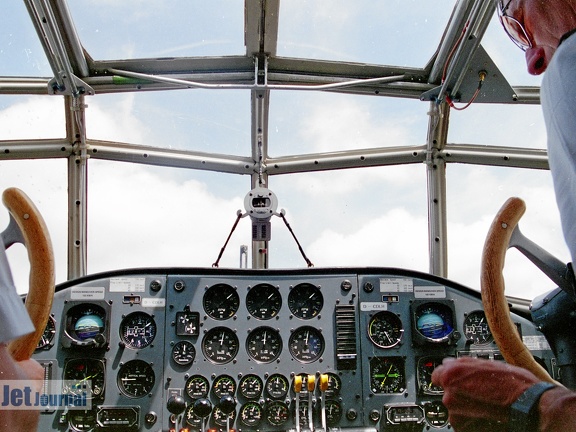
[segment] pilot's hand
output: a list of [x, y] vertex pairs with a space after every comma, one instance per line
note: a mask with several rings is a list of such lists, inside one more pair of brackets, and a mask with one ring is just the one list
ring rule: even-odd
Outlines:
[[449, 421], [456, 431], [460, 431], [506, 430], [510, 411], [510, 406], [526, 389], [540, 380], [530, 372], [522, 368], [516, 367], [503, 362], [483, 360], [472, 358], [447, 358], [434, 371], [432, 375], [433, 384], [442, 386], [444, 390], [443, 402], [449, 411]]
[[[25, 380], [29, 383], [35, 386], [34, 391], [40, 391], [44, 374], [44, 369], [39, 363], [32, 359], [17, 362], [13, 360], [5, 344], [0, 344], [0, 381], [11, 380]], [[20, 410], [7, 410], [5, 406], [0, 409], [0, 430], [5, 431], [36, 431], [39, 419], [39, 411], [30, 409]]]

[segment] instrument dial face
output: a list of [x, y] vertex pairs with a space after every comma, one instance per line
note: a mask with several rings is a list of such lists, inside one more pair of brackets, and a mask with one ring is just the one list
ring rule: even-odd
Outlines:
[[338, 401], [334, 400], [327, 400], [325, 405], [326, 417], [327, 424], [330, 426], [334, 426], [338, 425], [341, 419], [343, 411], [341, 405]]
[[240, 302], [239, 296], [236, 289], [229, 285], [225, 284], [216, 284], [208, 289], [204, 294], [203, 299], [203, 306], [205, 311], [208, 316], [216, 320], [225, 320], [230, 318], [235, 315], [238, 310]]
[[105, 330], [106, 314], [103, 308], [97, 305], [91, 304], [80, 304], [73, 307], [68, 311], [66, 319], [66, 332], [71, 339], [83, 345], [95, 341], [95, 339], [103, 334]]
[[449, 414], [447, 409], [442, 402], [438, 401], [434, 401], [426, 404], [424, 406], [425, 417], [428, 424], [433, 427], [440, 428], [446, 426], [448, 423], [448, 416]]
[[328, 375], [328, 387], [325, 392], [325, 396], [329, 398], [330, 397], [335, 397], [339, 396], [341, 389], [342, 385], [341, 380], [337, 374], [330, 372], [326, 375]]
[[48, 349], [52, 346], [53, 342], [56, 332], [56, 322], [53, 316], [49, 316], [45, 329], [37, 345], [36, 350]]
[[240, 412], [240, 420], [243, 425], [250, 427], [255, 427], [259, 425], [261, 421], [263, 416], [263, 412], [262, 408], [258, 403], [254, 402], [248, 402], [241, 407]]
[[246, 349], [249, 356], [256, 361], [260, 363], [270, 363], [274, 361], [279, 357], [282, 350], [282, 340], [278, 331], [269, 327], [259, 327], [250, 332], [246, 340]]
[[191, 364], [195, 360], [196, 351], [194, 346], [191, 342], [187, 341], [180, 341], [174, 345], [172, 349], [172, 360], [179, 365], [183, 366]]
[[87, 397], [90, 398], [100, 399], [104, 397], [105, 381], [105, 364], [103, 360], [90, 358], [82, 358], [78, 359], [72, 359], [67, 361], [63, 372], [63, 379], [66, 383], [63, 389], [63, 393], [74, 395], [80, 395], [85, 391], [87, 382], [90, 381], [90, 391]]
[[204, 377], [200, 375], [194, 375], [187, 379], [185, 386], [185, 390], [189, 397], [193, 399], [199, 399], [206, 398], [208, 394], [210, 386], [208, 380]]
[[204, 354], [207, 359], [216, 364], [224, 364], [233, 360], [236, 356], [239, 350], [239, 341], [235, 333], [230, 329], [226, 327], [215, 327], [207, 332], [204, 337], [202, 343], [202, 349]]
[[300, 362], [305, 363], [310, 363], [319, 360], [324, 350], [324, 339], [321, 333], [317, 328], [309, 326], [305, 326], [297, 329], [291, 334], [289, 341], [289, 351], [294, 358]]
[[436, 367], [442, 363], [443, 357], [423, 357], [418, 360], [417, 371], [418, 384], [421, 392], [425, 394], [429, 394], [436, 395], [443, 394], [443, 388], [432, 383], [431, 377], [433, 372]]
[[265, 387], [266, 391], [270, 398], [275, 399], [281, 399], [285, 397], [288, 393], [289, 389], [289, 384], [288, 380], [284, 375], [278, 374], [273, 374], [267, 379]]
[[215, 406], [212, 412], [212, 417], [215, 423], [220, 426], [224, 426], [224, 427], [228, 425], [233, 426], [236, 416], [236, 412], [235, 410], [226, 415], [219, 406]]
[[465, 317], [464, 324], [464, 334], [466, 339], [477, 345], [487, 344], [493, 341], [493, 337], [488, 325], [484, 311], [479, 310], [472, 312]]
[[259, 284], [250, 289], [246, 297], [246, 307], [251, 315], [256, 318], [262, 320], [268, 320], [278, 315], [282, 305], [282, 298], [278, 289], [270, 284]]
[[151, 366], [143, 360], [130, 360], [119, 368], [117, 383], [120, 389], [126, 396], [136, 398], [143, 397], [150, 393], [155, 383], [155, 373]]
[[265, 410], [265, 417], [268, 423], [273, 426], [280, 426], [287, 422], [289, 418], [289, 409], [287, 405], [283, 402], [279, 401], [271, 401], [267, 406]]
[[376, 394], [401, 393], [405, 390], [406, 386], [405, 382], [404, 363], [403, 359], [400, 357], [373, 357], [370, 362], [370, 388], [372, 392]]
[[454, 330], [454, 320], [452, 310], [446, 305], [442, 303], [431, 302], [420, 305], [417, 309], [415, 318], [417, 331], [427, 340], [433, 342], [446, 342]]
[[141, 349], [150, 345], [153, 341], [156, 335], [157, 329], [155, 321], [151, 316], [144, 312], [134, 312], [125, 317], [122, 321], [120, 328], [121, 338], [127, 347], [134, 349]]
[[319, 288], [309, 283], [304, 283], [296, 286], [290, 291], [288, 298], [288, 306], [293, 315], [301, 319], [311, 319], [317, 316], [321, 311], [323, 307], [323, 296]]
[[212, 388], [212, 390], [215, 396], [220, 399], [224, 396], [234, 396], [236, 389], [236, 382], [231, 376], [227, 375], [219, 375], [214, 381]]
[[194, 405], [191, 405], [186, 408], [185, 415], [185, 420], [187, 425], [200, 429], [201, 429], [203, 422], [202, 418], [195, 414], [194, 411]]
[[96, 413], [95, 408], [91, 410], [69, 410], [67, 416], [70, 428], [74, 431], [81, 432], [87, 432], [93, 430], [96, 425]]
[[401, 320], [396, 314], [388, 311], [382, 311], [375, 314], [370, 320], [368, 326], [368, 335], [371, 341], [377, 346], [383, 348], [390, 348], [399, 344], [402, 338], [403, 332], [404, 332]]
[[239, 383], [239, 391], [242, 396], [247, 399], [257, 399], [261, 396], [263, 389], [263, 383], [262, 379], [258, 376], [253, 374], [250, 374], [243, 376]]

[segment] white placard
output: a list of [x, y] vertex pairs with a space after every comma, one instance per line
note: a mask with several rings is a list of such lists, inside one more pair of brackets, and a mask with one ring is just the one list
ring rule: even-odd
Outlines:
[[379, 302], [361, 302], [360, 307], [361, 311], [381, 311], [386, 310], [388, 309], [388, 305], [387, 303]]
[[115, 278], [110, 278], [110, 292], [145, 292], [145, 278], [143, 277], [138, 278], [124, 277], [119, 277]]
[[414, 297], [420, 299], [434, 298], [435, 299], [442, 299], [446, 298], [446, 290], [445, 286], [437, 285], [433, 286], [414, 286]]
[[413, 279], [409, 278], [380, 278], [380, 292], [399, 292], [408, 293], [413, 292]]
[[545, 337], [546, 336], [540, 335], [534, 335], [530, 336], [523, 336], [523, 341], [526, 346], [530, 351], [535, 350], [550, 350], [551, 348], [548, 342]]
[[70, 295], [71, 300], [103, 300], [105, 297], [105, 287], [72, 287]]
[[149, 308], [164, 308], [166, 303], [164, 298], [143, 298], [142, 301], [141, 305], [144, 307]]

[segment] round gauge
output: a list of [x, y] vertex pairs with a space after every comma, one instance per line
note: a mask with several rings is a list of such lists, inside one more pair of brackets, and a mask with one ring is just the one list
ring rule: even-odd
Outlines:
[[441, 401], [435, 401], [424, 404], [425, 419], [430, 426], [438, 428], [446, 426], [448, 423], [448, 411]]
[[187, 425], [199, 429], [201, 429], [203, 424], [202, 418], [197, 415], [194, 411], [194, 405], [192, 404], [187, 407], [185, 411], [185, 420]]
[[391, 357], [387, 358], [383, 357], [376, 357], [370, 360], [370, 388], [372, 392], [376, 394], [389, 393], [402, 393], [405, 389], [405, 385], [404, 364], [402, 358], [398, 357]]
[[104, 397], [105, 381], [105, 364], [103, 360], [90, 358], [81, 358], [77, 359], [72, 359], [67, 361], [64, 368], [63, 375], [64, 384], [63, 393], [74, 395], [79, 395], [88, 389], [87, 398], [93, 398], [100, 399]]
[[246, 307], [251, 315], [256, 318], [262, 320], [267, 320], [276, 317], [282, 305], [282, 297], [277, 288], [269, 284], [259, 284], [250, 289], [246, 297]]
[[81, 432], [85, 432], [90, 431], [94, 429], [96, 425], [96, 410], [82, 410], [72, 409], [68, 411], [67, 416], [70, 428], [74, 431]]
[[281, 426], [288, 421], [289, 417], [289, 410], [288, 406], [284, 402], [278, 401], [271, 401], [266, 407], [265, 412], [265, 416], [266, 420], [270, 425], [275, 426]]
[[157, 328], [153, 317], [144, 312], [133, 312], [123, 319], [120, 326], [120, 335], [122, 340], [126, 345], [128, 347], [134, 349], [141, 349], [150, 345], [153, 341], [156, 335]]
[[435, 302], [429, 302], [421, 305], [417, 308], [415, 316], [417, 331], [426, 339], [433, 342], [446, 342], [454, 330], [454, 323], [452, 311], [447, 305]]
[[288, 380], [284, 375], [278, 374], [272, 374], [267, 380], [265, 385], [266, 391], [270, 398], [275, 399], [281, 399], [285, 397], [288, 393], [289, 389], [289, 384]]
[[[300, 429], [304, 428], [308, 425], [309, 419], [309, 408], [308, 404], [299, 404], [298, 413], [299, 411], [299, 419]], [[294, 421], [296, 420], [294, 417]]]
[[327, 398], [331, 397], [335, 397], [339, 396], [341, 388], [342, 385], [341, 380], [335, 373], [329, 372], [328, 374], [327, 372], [328, 378], [328, 386], [324, 393]]
[[279, 357], [282, 350], [282, 340], [278, 331], [269, 327], [259, 327], [250, 332], [246, 340], [246, 349], [249, 356], [256, 361], [262, 363], [269, 363], [274, 361]]
[[261, 396], [263, 389], [263, 382], [261, 378], [253, 374], [249, 374], [242, 377], [239, 383], [239, 392], [244, 398], [249, 399], [257, 399]]
[[464, 334], [467, 340], [475, 344], [480, 345], [489, 343], [494, 339], [489, 328], [484, 311], [478, 310], [470, 313], [465, 317], [464, 324]]
[[172, 360], [179, 365], [185, 366], [190, 364], [194, 361], [196, 352], [194, 346], [191, 342], [187, 341], [180, 341], [174, 345], [172, 349]]
[[371, 341], [377, 346], [383, 348], [390, 348], [399, 344], [401, 340], [404, 331], [400, 318], [394, 313], [387, 311], [382, 311], [375, 314], [370, 320], [368, 326], [368, 335]]
[[234, 379], [230, 376], [226, 375], [221, 375], [216, 377], [213, 383], [212, 390], [215, 396], [219, 399], [225, 396], [234, 396], [236, 389], [236, 383]]
[[208, 289], [204, 294], [203, 299], [203, 306], [206, 314], [210, 317], [216, 320], [225, 320], [231, 318], [238, 311], [240, 300], [236, 289], [229, 285], [225, 284], [216, 284]]
[[327, 425], [334, 426], [338, 425], [341, 419], [343, 411], [340, 403], [336, 400], [326, 400], [325, 406], [326, 418]]
[[94, 304], [83, 303], [72, 307], [67, 313], [66, 320], [66, 334], [78, 345], [87, 345], [100, 344], [101, 341], [96, 339], [101, 339], [106, 340], [103, 336], [105, 330], [106, 314], [103, 308]]
[[300, 362], [305, 363], [314, 362], [320, 358], [324, 350], [324, 339], [320, 331], [316, 328], [308, 326], [297, 328], [291, 335], [289, 341], [289, 350], [292, 356]]
[[56, 333], [56, 322], [53, 316], [50, 315], [43, 333], [37, 345], [36, 350], [40, 350], [43, 349], [47, 350], [53, 345], [53, 341]]
[[220, 426], [224, 426], [233, 425], [236, 417], [236, 411], [234, 410], [227, 414], [218, 406], [215, 406], [212, 412], [212, 417], [215, 423]]
[[425, 394], [432, 394], [434, 395], [443, 394], [443, 388], [434, 384], [433, 384], [431, 379], [432, 373], [436, 367], [442, 363], [443, 357], [423, 357], [418, 360], [417, 370], [417, 374], [418, 384], [421, 392]]
[[288, 306], [293, 315], [301, 319], [310, 319], [316, 317], [322, 309], [323, 305], [323, 296], [318, 287], [308, 283], [304, 283], [296, 286], [290, 291], [288, 298]]
[[259, 425], [262, 419], [263, 415], [262, 407], [256, 402], [248, 402], [240, 407], [240, 419], [241, 423], [248, 427], [255, 427]]
[[235, 333], [230, 329], [226, 327], [215, 327], [206, 333], [202, 341], [202, 349], [206, 358], [212, 362], [218, 364], [224, 364], [233, 360], [236, 356], [239, 350], [239, 341]]
[[140, 398], [150, 393], [155, 383], [155, 373], [151, 366], [145, 361], [136, 359], [127, 362], [120, 367], [117, 380], [120, 389], [127, 397]]
[[194, 375], [187, 379], [185, 386], [185, 390], [189, 397], [193, 399], [199, 399], [206, 398], [208, 394], [210, 386], [208, 380], [204, 377], [200, 375]]

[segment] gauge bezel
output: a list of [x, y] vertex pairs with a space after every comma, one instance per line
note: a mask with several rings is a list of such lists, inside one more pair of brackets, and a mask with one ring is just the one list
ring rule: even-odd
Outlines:
[[324, 303], [324, 297], [319, 287], [310, 283], [301, 283], [291, 289], [288, 295], [288, 306], [292, 314], [296, 317], [303, 320], [309, 320], [318, 316], [322, 311]]
[[[171, 355], [172, 360], [179, 366], [186, 366], [191, 364], [194, 362], [196, 354], [196, 350], [193, 343], [189, 341], [185, 340], [177, 341], [172, 348]], [[180, 347], [184, 347], [185, 346], [189, 348], [191, 353], [186, 360], [182, 360], [179, 356], [179, 351]], [[191, 355], [191, 359], [189, 358]]]
[[[62, 374], [63, 380], [66, 383], [83, 381], [86, 377], [79, 381], [77, 378], [70, 375], [77, 364], [84, 366], [84, 375], [89, 374], [90, 382], [91, 380], [90, 392], [87, 396], [88, 399], [101, 400], [104, 398], [106, 389], [106, 371], [105, 360], [92, 358], [72, 358], [67, 360], [64, 366]], [[76, 393], [70, 391], [71, 395]], [[101, 389], [97, 392], [96, 392], [97, 388]], [[63, 394], [65, 391], [63, 388]]]
[[[203, 295], [202, 302], [203, 308], [206, 314], [211, 318], [218, 321], [223, 321], [232, 318], [238, 311], [240, 304], [240, 298], [236, 288], [224, 283], [218, 283], [206, 289]], [[220, 298], [224, 296], [224, 300]], [[215, 305], [217, 301], [219, 305]]]
[[[261, 326], [250, 331], [246, 339], [245, 344], [246, 351], [249, 357], [258, 363], [267, 364], [276, 361], [281, 355], [283, 344], [282, 338], [278, 330], [268, 326]], [[263, 331], [269, 333], [268, 337], [272, 338], [272, 342], [266, 342], [267, 347], [261, 345], [260, 349], [252, 349], [257, 347], [253, 347], [252, 344], [260, 343], [259, 339], [262, 335]]]
[[[155, 372], [151, 365], [145, 361], [140, 359], [133, 359], [121, 365], [117, 375], [117, 385], [121, 392], [127, 397], [135, 399], [144, 397], [150, 393], [154, 387], [155, 383]], [[133, 373], [135, 367], [138, 375], [138, 376], [144, 378], [138, 382], [142, 384], [145, 391], [138, 391], [130, 390], [123, 381], [123, 378], [129, 373]], [[130, 387], [132, 387], [131, 383]]]
[[[282, 296], [278, 288], [268, 283], [262, 283], [256, 285], [249, 289], [245, 299], [247, 309], [251, 316], [259, 320], [270, 320], [278, 315], [282, 307]], [[265, 305], [268, 307], [263, 307]]]
[[[422, 394], [431, 395], [442, 395], [444, 392], [442, 388], [433, 384], [431, 380], [431, 375], [433, 371], [438, 365], [442, 364], [444, 357], [442, 356], [426, 356], [418, 359], [416, 369], [417, 367], [417, 382], [419, 390]], [[425, 365], [423, 364], [426, 362], [432, 362], [433, 364], [432, 370], [428, 371], [424, 369]]]
[[[262, 394], [264, 390], [264, 383], [262, 379], [258, 375], [254, 374], [247, 374], [242, 377], [239, 382], [238, 387], [238, 393], [243, 397], [248, 400], [257, 400]], [[247, 383], [250, 381], [257, 383], [258, 388], [254, 389], [247, 389], [246, 386], [250, 386], [252, 385]]]
[[[325, 347], [325, 340], [323, 334], [318, 328], [310, 326], [300, 326], [291, 333], [289, 340], [289, 349], [290, 353], [294, 359], [301, 363], [312, 363], [319, 360], [323, 355]], [[305, 332], [309, 332], [308, 337], [312, 334], [320, 346], [313, 350], [309, 349], [308, 354], [304, 354], [302, 350], [298, 346], [298, 342], [300, 338]], [[310, 348], [312, 344], [308, 343], [308, 347]]]
[[[387, 349], [392, 348], [400, 344], [404, 333], [404, 329], [400, 317], [395, 313], [388, 311], [379, 311], [371, 317], [368, 323], [367, 333], [370, 340], [376, 347]], [[384, 323], [392, 327], [393, 334], [391, 338], [388, 334], [389, 343], [385, 343], [380, 340], [381, 338], [376, 336], [374, 329], [373, 327], [381, 323]]]
[[[489, 327], [484, 310], [474, 310], [465, 315], [463, 323], [463, 334], [467, 341], [469, 341], [475, 345], [486, 345], [492, 343], [494, 339], [493, 335]], [[486, 321], [484, 324], [486, 328], [486, 332], [482, 332], [478, 333], [475, 330], [471, 335], [468, 325], [469, 322], [479, 316]], [[479, 324], [472, 324], [475, 328]]]
[[[224, 374], [218, 376], [214, 378], [211, 388], [212, 392], [216, 398], [220, 399], [225, 396], [230, 396], [234, 397], [237, 388], [237, 384], [234, 378], [229, 375]], [[232, 387], [226, 390], [220, 386], [227, 380], [229, 386]]]
[[[184, 389], [187, 395], [193, 400], [198, 399], [206, 398], [210, 391], [210, 383], [208, 379], [202, 375], [197, 374], [189, 377], [186, 381]], [[192, 394], [189, 388], [191, 381], [199, 380], [205, 387], [205, 392], [204, 390], [199, 394]]]
[[[237, 335], [232, 329], [222, 326], [211, 328], [206, 332], [202, 340], [201, 347], [202, 345], [202, 351], [206, 359], [215, 364], [226, 364], [235, 359], [239, 351], [240, 343]], [[224, 354], [220, 354], [209, 348], [213, 338], [218, 336], [219, 334], [223, 334], [222, 339], [226, 338], [233, 343], [232, 350], [228, 349], [224, 358]], [[218, 358], [219, 354], [223, 358]]]
[[[73, 346], [81, 348], [103, 349], [108, 346], [110, 328], [108, 318], [110, 315], [110, 306], [107, 302], [99, 301], [91, 302], [70, 302], [66, 304], [63, 313], [64, 318], [61, 328], [61, 333], [60, 342], [65, 349]], [[93, 337], [83, 338], [78, 335], [75, 326], [79, 319], [83, 316], [90, 315], [90, 311], [102, 320], [103, 325]]]
[[[448, 344], [459, 339], [460, 335], [456, 326], [456, 316], [453, 301], [449, 300], [416, 300], [411, 304], [412, 326], [413, 341], [418, 345], [435, 344]], [[429, 310], [433, 310], [435, 314], [439, 316], [443, 322], [443, 334], [436, 336], [424, 335], [418, 325], [418, 320], [422, 317], [425, 312], [429, 313]]]
[[[370, 361], [369, 368], [370, 380], [369, 382], [370, 392], [374, 394], [400, 394], [405, 392], [406, 388], [405, 360], [401, 357], [397, 356], [393, 356], [389, 357], [373, 357]], [[387, 374], [389, 374], [393, 367], [398, 374], [398, 378], [394, 380], [394, 385], [386, 384], [385, 387], [380, 390], [376, 388], [375, 383], [376, 383], [375, 378], [376, 373], [382, 370]], [[386, 379], [391, 375], [387, 375], [385, 379]], [[383, 380], [381, 384], [385, 384]]]
[[[153, 316], [143, 311], [136, 311], [129, 314], [122, 319], [119, 329], [120, 334], [120, 338], [127, 348], [137, 350], [146, 348], [152, 344], [157, 334], [157, 326]], [[143, 322], [144, 326], [150, 326], [150, 330], [142, 332], [130, 338], [126, 333], [129, 328], [138, 329], [139, 332]], [[136, 341], [142, 341], [141, 345], [137, 345]]]
[[[279, 400], [284, 398], [288, 393], [290, 389], [290, 384], [288, 378], [282, 374], [276, 373], [271, 375], [266, 379], [265, 386], [266, 394], [272, 399]], [[276, 380], [277, 380], [284, 384], [280, 392], [275, 388], [277, 387], [272, 388]]]
[[54, 340], [56, 333], [56, 321], [53, 315], [49, 315], [45, 328], [37, 345], [35, 350], [39, 351], [44, 350], [49, 350], [54, 344]]

